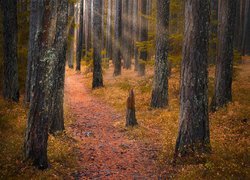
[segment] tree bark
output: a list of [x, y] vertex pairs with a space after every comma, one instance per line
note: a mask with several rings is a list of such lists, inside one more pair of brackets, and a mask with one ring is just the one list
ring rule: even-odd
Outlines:
[[112, 15], [111, 11], [112, 13], [112, 0], [108, 0], [108, 5], [107, 20], [107, 27], [106, 29], [107, 33], [106, 42], [106, 46], [107, 58], [111, 59], [112, 57], [112, 40], [111, 36], [112, 28], [111, 24], [112, 18], [111, 13]]
[[169, 0], [158, 0], [157, 3], [157, 22], [156, 43], [156, 54], [154, 76], [154, 81], [152, 94], [151, 103], [151, 107], [156, 108], [160, 108], [164, 107], [168, 105], [168, 39], [169, 11]]
[[25, 90], [25, 98], [24, 103], [26, 104], [30, 102], [31, 100], [32, 90], [34, 85], [34, 81], [31, 80], [36, 76], [33, 74], [34, 70], [34, 63], [33, 63], [36, 58], [35, 56], [37, 56], [39, 50], [37, 46], [38, 46], [37, 41], [36, 35], [38, 30], [41, 19], [41, 15], [39, 13], [40, 11], [36, 10], [39, 8], [36, 6], [41, 6], [41, 2], [37, 3], [38, 2], [31, 1], [30, 6], [30, 20], [29, 39], [28, 60], [27, 63], [27, 70]]
[[127, 26], [128, 26], [127, 33], [127, 53], [128, 51], [127, 58], [127, 63], [126, 67], [127, 69], [131, 69], [132, 63], [132, 58], [133, 42], [133, 23], [132, 25], [133, 21], [133, 2], [132, 0], [128, 0], [128, 17], [127, 15], [128, 19]]
[[77, 43], [77, 50], [76, 65], [76, 70], [79, 71], [81, 70], [81, 61], [82, 57], [83, 45], [83, 0], [80, 0], [80, 12], [79, 27], [79, 33]]
[[216, 60], [216, 56], [217, 42], [216, 37], [217, 39], [217, 27], [218, 21], [217, 23], [218, 17], [218, 1], [216, 0], [212, 0], [211, 3], [211, 10], [210, 21], [211, 19], [210, 28], [210, 35], [209, 52], [209, 60], [208, 62], [212, 64], [215, 64]]
[[129, 16], [130, 18], [129, 11], [129, 5], [130, 0], [124, 0], [122, 6], [123, 10], [122, 11], [122, 16], [123, 22], [122, 20], [123, 25], [122, 32], [122, 43], [123, 45], [122, 50], [123, 64], [124, 62], [123, 67], [126, 69], [130, 69], [131, 67], [131, 62], [129, 49], [130, 47], [130, 32], [129, 34], [130, 28], [130, 21]]
[[102, 1], [97, 0], [93, 0], [93, 13], [94, 11], [93, 18], [93, 27], [95, 27], [93, 30], [93, 45], [94, 51], [93, 58], [94, 62], [93, 78], [92, 87], [93, 89], [101, 87], [103, 87], [102, 64], [101, 66], [102, 56], [101, 57], [102, 46], [102, 15]]
[[175, 157], [187, 155], [194, 152], [198, 153], [202, 152], [206, 152], [210, 150], [209, 120], [208, 117], [208, 70], [207, 72], [208, 64], [208, 46], [209, 28], [210, 0], [187, 0], [185, 3], [185, 29], [183, 53], [183, 58], [181, 70], [181, 83], [180, 106], [180, 111], [179, 130], [176, 144]]
[[68, 67], [72, 69], [74, 68], [74, 48], [75, 32], [75, 27], [74, 29], [75, 23], [75, 6], [74, 8], [75, 4], [74, 3], [70, 3], [72, 4], [69, 4], [69, 14], [70, 18], [73, 18], [72, 22], [70, 26], [69, 35], [69, 40], [67, 50], [67, 55]]
[[[37, 44], [40, 51], [39, 52], [34, 62], [34, 70], [36, 75], [34, 79], [34, 87], [33, 96], [31, 100], [25, 139], [25, 155], [26, 159], [32, 160], [34, 165], [40, 169], [44, 169], [48, 167], [47, 152], [47, 146], [49, 123], [49, 112], [51, 108], [51, 101], [53, 82], [53, 73], [56, 66], [56, 62], [55, 49], [52, 48], [53, 42], [53, 38], [55, 35], [55, 29], [54, 25], [55, 15], [53, 12], [56, 12], [56, 2], [47, 0], [42, 3], [40, 7], [38, 5], [36, 10], [41, 12], [41, 20], [37, 34], [38, 36]], [[37, 2], [34, 0], [32, 1], [31, 4]], [[36, 11], [31, 11], [32, 14]]]
[[4, 99], [9, 100], [11, 100], [17, 102], [19, 101], [19, 91], [18, 74], [17, 53], [17, 35], [18, 37], [17, 30], [18, 26], [17, 25], [17, 1], [15, 0], [10, 0], [6, 1], [2, 1], [3, 17], [3, 50], [4, 54], [3, 59], [3, 95]]
[[115, 45], [113, 55], [114, 53], [114, 76], [122, 75], [121, 74], [121, 46], [122, 28], [122, 1], [118, 0], [116, 0], [116, 7], [115, 24], [115, 43], [114, 43]]
[[37, 33], [38, 37], [37, 41], [39, 52], [34, 62], [34, 70], [36, 75], [34, 79], [34, 86], [33, 97], [31, 100], [25, 139], [25, 158], [33, 161], [34, 165], [41, 169], [44, 169], [48, 167], [47, 152], [47, 144], [49, 127], [52, 132], [58, 129], [57, 122], [62, 123], [63, 111], [63, 93], [66, 52], [66, 45], [69, 27], [67, 27], [68, 0], [62, 0], [58, 2], [46, 0], [42, 2], [40, 7], [37, 7], [37, 11], [41, 11], [41, 21]]
[[92, 0], [85, 0], [87, 1], [86, 6], [87, 4], [87, 18], [86, 16], [87, 20], [86, 33], [87, 33], [86, 42], [86, 49], [88, 53], [92, 47], [91, 48], [92, 41], [91, 43], [92, 39], [91, 41], [92, 35], [91, 37], [92, 30], [91, 26], [92, 27], [91, 23], [92, 25], [91, 10]]
[[212, 100], [211, 109], [212, 111], [216, 111], [220, 107], [225, 106], [228, 102], [232, 101], [232, 86], [233, 64], [233, 55], [234, 33], [235, 20], [236, 10], [236, 1], [232, 0], [223, 0], [225, 1], [219, 0], [219, 12], [218, 41], [218, 50], [216, 67], [215, 84], [215, 93]]
[[[148, 23], [147, 16], [146, 18], [148, 12], [147, 3], [149, 1], [143, 0], [141, 3], [141, 7], [140, 24], [140, 42], [145, 43], [148, 39]], [[140, 76], [144, 76], [145, 74], [145, 69], [146, 63], [148, 56], [147, 50], [146, 48], [142, 48], [141, 50], [140, 48], [138, 68], [138, 73]]]
[[126, 120], [126, 127], [138, 125], [136, 118], [135, 109], [135, 99], [133, 90], [134, 89], [130, 90], [128, 99], [127, 100], [127, 105]]
[[138, 47], [136, 45], [137, 40], [138, 42], [139, 27], [138, 12], [138, 0], [134, 0], [133, 3], [133, 31], [132, 29], [133, 33], [133, 45], [134, 57], [135, 71], [137, 71], [138, 67]]
[[53, 77], [54, 77], [53, 89], [52, 94], [52, 104], [50, 120], [50, 133], [62, 132], [64, 129], [64, 109], [63, 105], [64, 101], [64, 90], [65, 74], [66, 58], [67, 40], [68, 34], [68, 30], [70, 27], [70, 22], [68, 26], [68, 0], [61, 0], [58, 4], [57, 13], [56, 34], [55, 39], [54, 46], [57, 51], [56, 62], [57, 63]]
[[248, 56], [250, 53], [250, 31], [249, 33], [250, 25], [250, 0], [246, 0], [244, 18], [245, 16], [244, 21], [244, 26], [242, 40], [242, 54], [243, 56], [247, 54]]
[[240, 39], [240, 31], [238, 30], [240, 30], [239, 26], [240, 28], [240, 17], [241, 19], [240, 14], [240, 7], [241, 1], [237, 1], [236, 4], [236, 15], [234, 34], [238, 36], [235, 36], [234, 43], [234, 49], [237, 49], [238, 51], [238, 46]]
[[243, 36], [244, 30], [245, 14], [245, 7], [246, 7], [245, 5], [247, 0], [242, 0], [238, 3], [240, 3], [240, 7], [239, 20], [239, 26], [237, 27], [239, 30], [239, 32], [237, 33], [239, 37], [236, 39], [238, 39], [237, 46], [238, 51], [241, 52], [242, 56], [243, 54], [242, 50]]

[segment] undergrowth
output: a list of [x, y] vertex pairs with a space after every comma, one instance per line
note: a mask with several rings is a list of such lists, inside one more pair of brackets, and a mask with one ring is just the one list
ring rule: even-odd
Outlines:
[[[24, 161], [23, 150], [26, 123], [27, 119], [26, 112], [21, 103], [13, 103], [4, 101], [0, 96], [0, 147], [1, 151], [0, 156], [0, 179], [57, 179], [70, 178], [72, 173], [73, 173], [77, 170], [75, 150], [75, 140], [67, 134], [70, 134], [67, 132], [62, 133], [55, 136], [49, 136], [48, 149], [48, 157], [50, 166], [48, 170], [40, 171], [33, 167], [28, 163]], [[73, 119], [70, 119], [69, 115], [70, 114], [66, 113], [66, 127], [72, 123]]]

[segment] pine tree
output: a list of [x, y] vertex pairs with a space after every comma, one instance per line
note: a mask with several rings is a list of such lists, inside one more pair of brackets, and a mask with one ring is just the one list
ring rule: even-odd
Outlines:
[[151, 107], [157, 108], [161, 108], [167, 106], [168, 104], [168, 35], [169, 13], [169, 1], [167, 0], [158, 0], [157, 3], [157, 23], [156, 52], [154, 80], [152, 96], [151, 101]]
[[94, 10], [93, 19], [93, 27], [95, 27], [93, 30], [93, 47], [94, 51], [93, 58], [94, 62], [92, 63], [94, 64], [93, 77], [92, 87], [93, 89], [101, 87], [103, 87], [102, 64], [102, 58], [101, 54], [102, 48], [102, 10], [103, 6], [102, 5], [102, 1], [97, 0], [93, 0], [93, 12]]
[[37, 38], [37, 46], [39, 51], [35, 60], [34, 61], [34, 74], [37, 74], [34, 78], [34, 85], [33, 96], [31, 100], [25, 139], [25, 155], [26, 159], [30, 159], [37, 168], [44, 169], [48, 167], [47, 148], [48, 134], [49, 128], [54, 131], [52, 128], [57, 127], [52, 123], [57, 123], [53, 118], [62, 112], [63, 93], [66, 52], [66, 45], [68, 33], [67, 24], [68, 0], [62, 0], [58, 3], [48, 0], [39, 2], [32, 0], [31, 3], [38, 3], [35, 10], [30, 13], [38, 12], [41, 19], [38, 24]]
[[234, 34], [236, 11], [236, 1], [232, 0], [219, 0], [219, 12], [218, 16], [219, 20], [218, 33], [218, 50], [216, 66], [215, 92], [212, 100], [211, 109], [213, 111], [217, 110], [217, 108], [225, 106], [228, 102], [232, 101], [232, 86], [233, 64], [233, 54]]
[[3, 35], [4, 41], [3, 48], [4, 52], [3, 63], [3, 95], [4, 99], [9, 100], [11, 100], [17, 102], [19, 101], [19, 91], [18, 74], [17, 53], [17, 1], [15, 0], [10, 0], [6, 1], [1, 1], [2, 5], [3, 13]]
[[121, 45], [122, 27], [122, 2], [120, 0], [116, 0], [116, 7], [115, 24], [115, 43], [114, 43], [115, 45], [113, 55], [114, 53], [114, 76], [117, 76], [121, 74]]
[[183, 53], [183, 58], [181, 70], [180, 111], [179, 130], [176, 144], [175, 155], [184, 155], [195, 152], [205, 152], [209, 150], [210, 144], [208, 109], [208, 74], [207, 70], [208, 66], [208, 44], [209, 28], [210, 0], [195, 0], [197, 1], [187, 0], [185, 3], [185, 29]]
[[76, 70], [79, 71], [81, 70], [81, 63], [83, 48], [83, 35], [84, 37], [83, 32], [83, 0], [80, 0], [80, 12], [79, 27], [78, 38], [77, 45], [77, 49], [76, 64]]
[[[147, 17], [146, 17], [148, 12], [147, 3], [148, 2], [147, 0], [143, 0], [142, 2], [141, 0], [141, 7], [140, 24], [140, 42], [145, 43], [148, 39], [148, 22]], [[144, 76], [145, 74], [145, 70], [146, 62], [148, 57], [147, 48], [141, 48], [140, 51], [139, 60], [138, 73], [140, 76]]]
[[71, 19], [71, 23], [69, 33], [69, 37], [67, 51], [67, 57], [68, 67], [72, 69], [74, 68], [74, 48], [75, 32], [75, 6], [74, 8], [75, 4], [74, 3], [70, 3], [69, 6], [69, 16]]

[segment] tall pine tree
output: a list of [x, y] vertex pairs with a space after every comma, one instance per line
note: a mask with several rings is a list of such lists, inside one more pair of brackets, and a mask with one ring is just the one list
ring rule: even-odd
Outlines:
[[183, 53], [183, 58], [181, 70], [180, 109], [179, 131], [176, 144], [175, 155], [184, 155], [195, 152], [205, 152], [209, 150], [210, 144], [208, 109], [208, 55], [209, 18], [210, 12], [210, 0], [185, 0], [185, 29]]

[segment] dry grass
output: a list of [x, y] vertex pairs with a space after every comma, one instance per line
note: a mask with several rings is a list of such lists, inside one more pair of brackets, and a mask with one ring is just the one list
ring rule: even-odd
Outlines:
[[[23, 153], [23, 144], [26, 122], [27, 119], [26, 114], [26, 109], [19, 103], [12, 103], [4, 101], [0, 96], [0, 139], [1, 137], [0, 146], [1, 151], [0, 156], [0, 179], [58, 179], [69, 178], [71, 174], [76, 170], [76, 155], [74, 151], [75, 149], [75, 141], [70, 137], [68, 132], [63, 133], [55, 137], [50, 135], [49, 139], [48, 152], [48, 157], [50, 161], [50, 167], [48, 170], [42, 171], [37, 170], [27, 163], [22, 160], [24, 160]], [[72, 123], [72, 120], [68, 113], [66, 113], [66, 126]]]
[[[249, 138], [250, 132], [249, 122], [250, 118], [250, 81], [250, 63], [236, 67], [237, 72], [233, 84], [233, 102], [228, 105], [228, 107], [221, 109], [216, 113], [210, 115], [211, 143], [212, 147], [212, 151], [211, 155], [205, 157], [202, 162], [197, 161], [193, 163], [185, 162], [181, 165], [177, 165], [174, 172], [174, 177], [179, 179], [218, 179], [222, 178], [231, 179], [245, 179], [250, 178], [250, 161], [249, 152], [250, 142]], [[108, 103], [123, 115], [124, 122], [125, 122], [125, 106], [128, 90], [132, 88], [135, 90], [136, 100], [137, 117], [140, 127], [133, 129], [128, 129], [128, 136], [155, 147], [158, 151], [158, 164], [161, 174], [167, 174], [172, 172], [171, 161], [173, 157], [173, 152], [177, 135], [179, 110], [179, 70], [175, 68], [169, 82], [170, 105], [167, 109], [154, 110], [149, 107], [151, 93], [151, 89], [153, 77], [151, 67], [147, 73], [148, 75], [144, 77], [139, 77], [131, 70], [123, 70], [123, 76], [115, 78], [112, 77], [112, 66], [111, 69], [106, 71], [104, 76], [105, 86], [104, 88], [92, 91], [93, 95]], [[209, 71], [210, 72], [209, 85], [209, 95], [211, 100], [213, 89], [214, 73], [214, 69], [212, 66]], [[90, 89], [91, 86], [91, 79], [89, 75], [87, 79], [87, 84]], [[125, 123], [119, 123], [117, 126], [123, 128]]]

